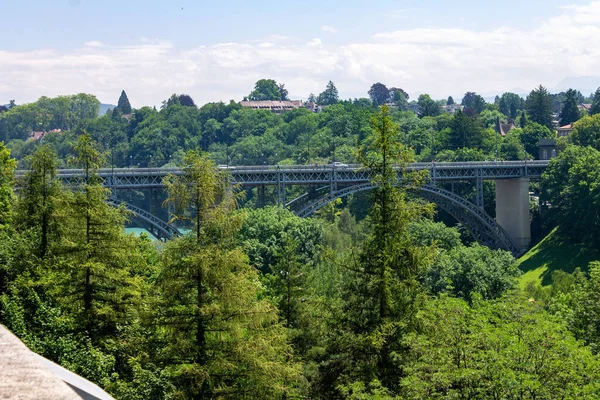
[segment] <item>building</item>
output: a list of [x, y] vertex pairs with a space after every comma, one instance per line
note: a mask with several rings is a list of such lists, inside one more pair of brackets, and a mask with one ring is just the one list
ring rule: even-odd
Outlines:
[[34, 131], [29, 134], [28, 140], [39, 140], [43, 139], [44, 136], [49, 133], [59, 133], [63, 130], [59, 129], [52, 129], [54, 130], [46, 131]]
[[557, 154], [556, 145], [556, 141], [553, 139], [541, 139], [538, 143], [539, 155], [539, 160], [548, 160], [554, 158]]
[[257, 110], [267, 110], [279, 114], [285, 111], [289, 111], [295, 109], [297, 109], [303, 106], [303, 102], [301, 100], [287, 101], [276, 101], [267, 100], [263, 101], [244, 101], [240, 102], [241, 107], [249, 108]]
[[513, 121], [508, 121], [510, 122], [506, 124], [502, 123], [500, 119], [498, 119], [495, 125], [495, 130], [502, 136], [506, 136], [511, 130], [516, 128], [516, 127]]
[[568, 136], [572, 133], [573, 129], [573, 123], [572, 123], [568, 125], [562, 126], [557, 129], [558, 137], [563, 137]]
[[447, 113], [451, 115], [457, 114], [455, 113], [460, 110], [462, 111], [464, 108], [464, 106], [457, 104], [453, 104], [449, 105], [441, 106], [443, 112]]

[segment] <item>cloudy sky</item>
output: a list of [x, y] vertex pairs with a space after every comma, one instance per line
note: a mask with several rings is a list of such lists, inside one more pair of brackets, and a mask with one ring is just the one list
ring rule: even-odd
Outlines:
[[483, 0], [360, 1], [350, 0], [304, 1], [112, 0], [0, 0], [0, 105], [16, 98], [17, 104], [33, 101], [39, 97], [84, 92], [96, 94], [102, 102], [116, 103], [121, 90], [126, 89], [133, 106], [156, 105], [173, 93], [188, 93], [200, 104], [211, 101], [241, 100], [259, 78], [272, 78], [286, 84], [292, 98], [306, 98], [310, 92], [321, 92], [329, 79], [334, 81], [342, 97], [365, 97], [370, 84], [379, 81], [389, 86], [403, 87], [409, 94], [429, 93], [434, 97], [459, 96], [469, 89], [487, 95], [504, 91], [526, 92], [540, 83], [552, 89], [583, 76], [587, 83], [600, 85], [594, 78], [600, 65], [600, 1], [554, 0], [505, 0], [492, 5]]

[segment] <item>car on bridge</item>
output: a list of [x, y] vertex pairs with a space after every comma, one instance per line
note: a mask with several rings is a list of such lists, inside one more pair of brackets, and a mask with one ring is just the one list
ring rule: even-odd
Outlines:
[[336, 168], [348, 168], [348, 165], [340, 162], [332, 162], [330, 165], [331, 167]]

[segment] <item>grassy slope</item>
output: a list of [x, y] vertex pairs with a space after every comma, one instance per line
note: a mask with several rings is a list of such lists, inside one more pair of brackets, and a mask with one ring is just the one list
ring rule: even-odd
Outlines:
[[523, 274], [520, 280], [521, 287], [523, 288], [531, 281], [536, 281], [545, 286], [551, 284], [552, 273], [556, 270], [562, 270], [566, 272], [572, 272], [578, 267], [586, 269], [589, 262], [600, 259], [600, 253], [584, 249], [580, 246], [565, 242], [558, 236], [555, 229], [546, 237], [518, 260], [518, 265]]

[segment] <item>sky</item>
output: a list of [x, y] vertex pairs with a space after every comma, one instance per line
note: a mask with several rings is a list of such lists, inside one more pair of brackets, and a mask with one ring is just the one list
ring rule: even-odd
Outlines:
[[342, 98], [366, 97], [369, 87], [376, 82], [402, 88], [414, 98], [424, 92], [435, 98], [461, 97], [465, 91], [474, 91], [489, 96], [506, 91], [526, 93], [539, 84], [555, 90], [573, 84], [583, 91], [600, 84], [600, 1], [554, 0], [506, 0], [492, 4], [484, 0], [358, 1], [353, 0], [295, 1], [119, 0], [0, 0], [0, 105], [14, 98], [18, 104], [34, 101], [40, 97], [84, 92], [94, 94], [103, 102], [115, 104], [123, 88], [134, 107], [157, 105], [174, 93], [191, 95], [198, 104], [215, 101], [240, 100], [250, 92], [258, 79], [271, 78], [285, 84], [292, 99], [306, 99], [310, 93], [319, 94], [330, 79], [335, 83]]

